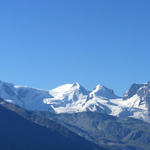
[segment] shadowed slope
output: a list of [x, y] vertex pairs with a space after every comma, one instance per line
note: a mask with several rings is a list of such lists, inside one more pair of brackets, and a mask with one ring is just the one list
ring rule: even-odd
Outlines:
[[2, 103], [0, 106], [0, 149], [3, 150], [55, 150], [103, 150], [103, 148], [101, 148], [87, 141], [80, 137], [58, 124], [53, 121], [49, 121], [50, 127], [49, 129], [38, 125], [29, 120], [27, 120], [22, 117], [16, 113], [3, 107]]

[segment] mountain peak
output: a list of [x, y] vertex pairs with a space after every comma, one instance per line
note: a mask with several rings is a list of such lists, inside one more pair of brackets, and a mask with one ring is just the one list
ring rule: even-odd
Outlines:
[[150, 80], [144, 85], [146, 85], [150, 86]]
[[75, 87], [73, 86], [78, 86], [78, 87], [82, 86], [77, 82], [74, 82], [72, 86]]
[[66, 113], [89, 111], [102, 111], [108, 114], [114, 115], [116, 116], [121, 115], [132, 116], [136, 118], [143, 118], [146, 120], [145, 114], [150, 116], [150, 80], [146, 83], [142, 84], [133, 84], [123, 98], [116, 96], [113, 90], [106, 87], [100, 84], [98, 84], [94, 90], [90, 92], [85, 88], [77, 82], [72, 83], [70, 84], [66, 84], [59, 86], [54, 89], [50, 90], [41, 90], [27, 87], [17, 86], [13, 84], [1, 81], [0, 82], [0, 97], [6, 101], [20, 106], [28, 110], [32, 110], [49, 111], [57, 113], [63, 113], [68, 112]]
[[49, 91], [52, 91], [60, 93], [64, 93], [68, 92], [66, 93], [77, 90], [84, 88], [77, 82], [76, 82], [72, 84], [64, 84], [55, 88]]
[[106, 87], [100, 84], [99, 83], [96, 87], [96, 89], [101, 89]]
[[99, 83], [96, 87], [91, 93], [99, 97], [105, 97], [103, 98], [114, 99], [119, 97], [117, 96], [116, 96], [113, 90], [106, 87], [100, 84]]
[[143, 93], [140, 91], [147, 90], [147, 93], [149, 91], [150, 87], [150, 81], [147, 82], [142, 84], [133, 83], [127, 92], [124, 94], [123, 99], [125, 100], [130, 98], [137, 94], [138, 95], [141, 97], [141, 93]]

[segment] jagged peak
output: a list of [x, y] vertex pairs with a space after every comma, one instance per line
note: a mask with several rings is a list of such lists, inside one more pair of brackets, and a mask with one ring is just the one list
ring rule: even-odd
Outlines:
[[115, 99], [113, 98], [118, 98], [118, 96], [116, 96], [113, 90], [106, 87], [100, 84], [99, 83], [93, 91], [92, 91], [90, 95], [94, 95], [106, 98]]
[[96, 89], [99, 89], [104, 88], [106, 87], [100, 84], [98, 84], [97, 86], [96, 84]]
[[150, 81], [148, 81], [148, 82], [140, 84], [134, 83], [130, 86], [129, 90], [124, 94], [123, 98], [124, 100], [128, 99], [132, 97], [136, 94], [138, 94], [138, 92], [141, 88], [145, 88], [148, 87], [148, 89], [150, 85]]
[[79, 90], [83, 91], [81, 90], [85, 91], [83, 92], [87, 91], [84, 87], [77, 82], [75, 82], [71, 84], [70, 83], [68, 84], [64, 84], [55, 88], [49, 91], [54, 92], [62, 93], [69, 92]]
[[106, 87], [106, 86], [99, 84], [95, 86], [97, 87], [93, 90], [111, 90], [114, 91], [111, 89]]
[[79, 86], [81, 85], [77, 82], [75, 82], [74, 81], [73, 86]]

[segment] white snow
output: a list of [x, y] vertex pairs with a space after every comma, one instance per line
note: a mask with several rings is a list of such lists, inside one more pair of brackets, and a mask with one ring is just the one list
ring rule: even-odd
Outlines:
[[0, 97], [4, 99], [8, 102], [16, 104], [26, 109], [31, 110], [37, 110], [48, 111], [49, 110], [55, 113], [70, 113], [88, 111], [98, 111], [103, 112], [110, 115], [116, 116], [131, 117], [144, 120], [146, 121], [150, 121], [148, 115], [148, 109], [146, 105], [146, 102], [141, 104], [140, 101], [141, 101], [140, 97], [136, 94], [130, 98], [126, 100], [124, 100], [121, 98], [106, 98], [107, 94], [110, 96], [115, 97], [114, 92], [113, 94], [112, 90], [98, 84], [94, 90], [90, 92], [78, 83], [76, 82], [72, 84], [65, 84], [57, 87], [57, 88], [50, 90], [46, 90], [36, 89], [28, 87], [24, 87], [7, 83], [1, 81], [0, 84]]

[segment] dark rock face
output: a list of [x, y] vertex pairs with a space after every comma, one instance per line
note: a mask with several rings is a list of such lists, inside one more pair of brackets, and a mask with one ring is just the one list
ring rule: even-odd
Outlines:
[[[141, 99], [140, 104], [145, 103], [149, 113], [149, 118], [150, 116], [150, 92], [148, 87], [147, 89], [143, 89], [143, 91], [142, 92], [144, 92], [140, 95], [141, 97], [140, 96]], [[140, 92], [142, 91], [138, 91]]]
[[150, 112], [150, 80], [148, 83], [144, 84], [133, 84], [129, 90], [124, 96], [123, 99], [125, 100], [129, 98], [130, 98], [136, 94], [139, 96], [140, 100], [139, 106], [140, 105], [146, 104], [147, 109], [148, 107], [149, 114]]
[[141, 87], [145, 84], [134, 84], [136, 83], [132, 84], [128, 92], [124, 94], [123, 99], [125, 100], [130, 98], [135, 95], [140, 88]]

